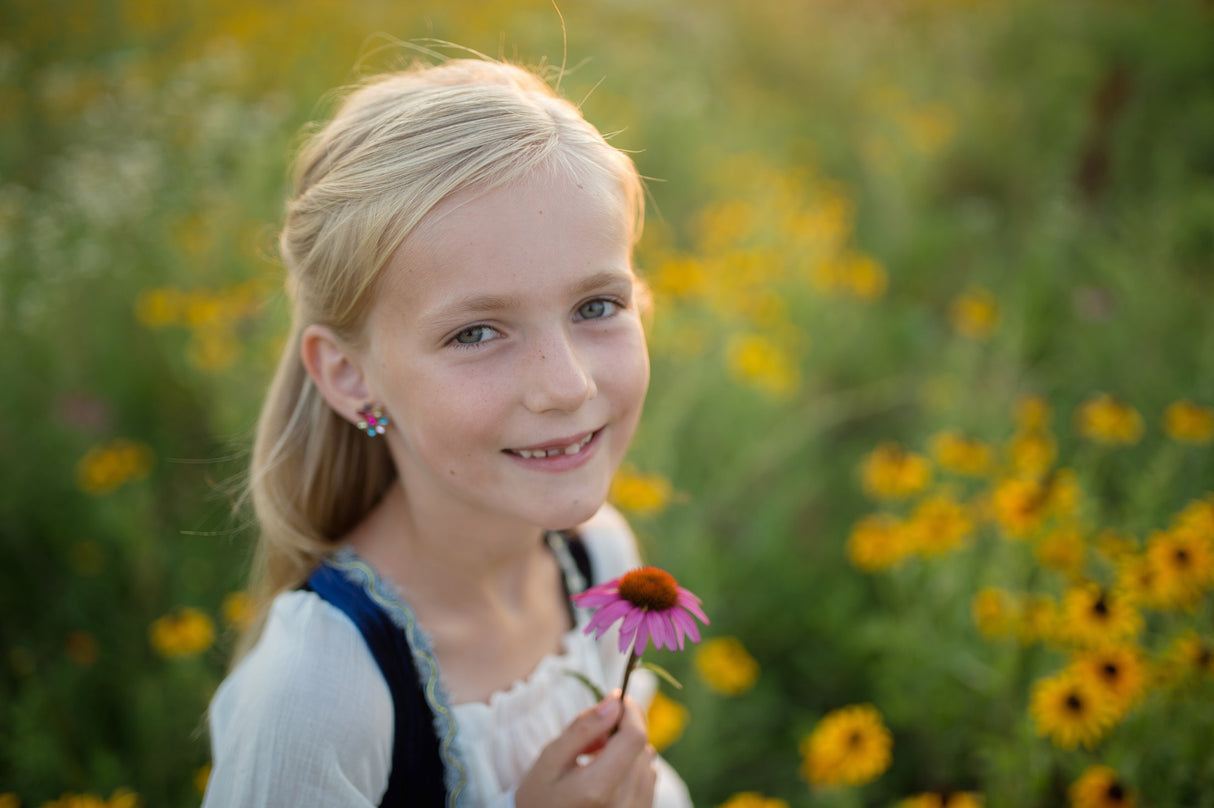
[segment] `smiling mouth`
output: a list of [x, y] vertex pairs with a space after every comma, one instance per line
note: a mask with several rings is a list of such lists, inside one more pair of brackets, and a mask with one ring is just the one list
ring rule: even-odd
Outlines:
[[575, 455], [588, 445], [600, 431], [596, 430], [586, 434], [582, 437], [571, 442], [546, 445], [540, 447], [525, 449], [506, 449], [505, 452], [525, 459], [544, 458], [565, 455]]

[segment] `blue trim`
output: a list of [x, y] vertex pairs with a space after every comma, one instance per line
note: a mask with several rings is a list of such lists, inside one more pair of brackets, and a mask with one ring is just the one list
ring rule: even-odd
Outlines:
[[462, 808], [467, 805], [467, 770], [456, 743], [457, 730], [449, 698], [441, 684], [439, 667], [430, 639], [419, 625], [413, 611], [399, 596], [391, 585], [381, 579], [374, 569], [347, 547], [342, 547], [324, 563], [338, 571], [352, 583], [360, 587], [405, 635], [427, 703], [434, 717], [434, 725], [444, 769], [448, 808]]

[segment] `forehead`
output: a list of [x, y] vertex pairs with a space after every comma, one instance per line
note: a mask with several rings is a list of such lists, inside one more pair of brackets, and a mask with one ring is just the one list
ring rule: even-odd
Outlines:
[[633, 222], [620, 184], [597, 173], [579, 177], [563, 171], [540, 170], [518, 182], [480, 193], [463, 192], [439, 204], [401, 244], [385, 269], [385, 294], [418, 313], [441, 303], [446, 298], [474, 293], [516, 292], [518, 287], [539, 289], [547, 284], [578, 280], [573, 276], [613, 269], [629, 272]]

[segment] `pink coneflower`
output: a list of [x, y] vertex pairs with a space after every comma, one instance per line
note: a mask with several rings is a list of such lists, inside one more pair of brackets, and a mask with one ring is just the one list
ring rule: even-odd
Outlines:
[[623, 620], [620, 630], [620, 652], [626, 652], [632, 643], [633, 655], [640, 657], [651, 638], [656, 649], [683, 650], [685, 637], [690, 637], [692, 642], [699, 642], [700, 636], [693, 615], [706, 625], [710, 622], [700, 607], [701, 600], [688, 590], [678, 586], [674, 577], [659, 567], [642, 567], [610, 581], [593, 587], [574, 597], [575, 602], [582, 607], [597, 609], [585, 631], [598, 639], [619, 620]]

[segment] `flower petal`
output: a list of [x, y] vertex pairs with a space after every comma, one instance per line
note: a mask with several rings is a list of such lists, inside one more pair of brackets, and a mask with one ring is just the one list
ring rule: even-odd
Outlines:
[[680, 651], [683, 647], [682, 634], [691, 638], [692, 642], [697, 643], [700, 641], [700, 635], [695, 622], [691, 615], [685, 610], [676, 608], [671, 611], [671, 621], [675, 628], [676, 632], [680, 632]]
[[[635, 642], [633, 646], [633, 653], [639, 656], [644, 653], [649, 637], [648, 613], [641, 611], [642, 618], [638, 623], [635, 636]], [[622, 642], [621, 647], [621, 651], [626, 650], [626, 647]]]
[[700, 607], [700, 601], [693, 594], [690, 599], [685, 598], [682, 593], [691, 594], [682, 589], [679, 601], [679, 605], [696, 616], [702, 622], [707, 626], [711, 623]]

